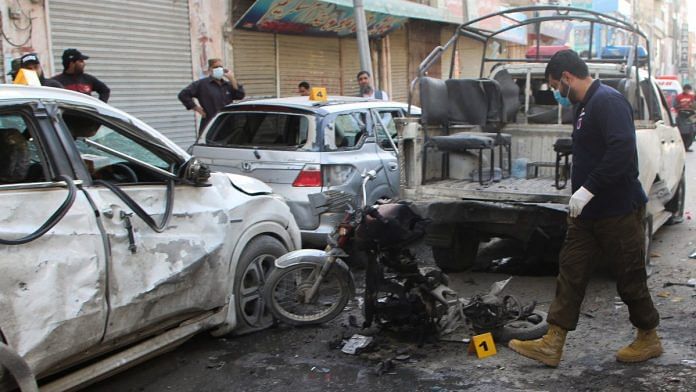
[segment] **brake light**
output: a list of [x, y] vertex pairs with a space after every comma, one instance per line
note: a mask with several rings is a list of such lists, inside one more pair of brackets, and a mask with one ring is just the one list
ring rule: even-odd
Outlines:
[[306, 164], [296, 178], [293, 183], [293, 187], [322, 187], [322, 177], [321, 166], [316, 164]]

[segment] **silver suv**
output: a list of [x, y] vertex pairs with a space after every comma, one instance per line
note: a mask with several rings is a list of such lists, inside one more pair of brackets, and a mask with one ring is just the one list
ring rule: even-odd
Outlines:
[[[284, 98], [250, 101], [229, 105], [213, 119], [192, 149], [194, 155], [213, 170], [242, 174], [260, 179], [270, 185], [275, 192], [285, 197], [301, 230], [303, 246], [321, 246], [325, 244], [327, 235], [342, 218], [342, 211], [328, 211], [316, 216], [307, 195], [332, 190], [339, 190], [359, 195], [361, 183], [360, 172], [382, 166], [377, 179], [368, 184], [368, 202], [396, 196], [399, 190], [399, 168], [392, 136], [397, 135], [393, 118], [405, 116], [407, 109], [406, 104], [347, 97], [330, 97], [327, 102], [310, 101], [307, 97]], [[412, 107], [412, 114], [420, 115], [420, 108]]]

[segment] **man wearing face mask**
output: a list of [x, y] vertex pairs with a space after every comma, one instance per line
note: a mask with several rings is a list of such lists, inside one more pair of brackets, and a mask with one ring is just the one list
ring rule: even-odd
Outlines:
[[85, 62], [90, 57], [83, 54], [77, 49], [68, 48], [64, 51], [62, 57], [62, 62], [64, 69], [63, 73], [54, 76], [53, 79], [63, 85], [65, 89], [76, 91], [89, 95], [93, 92], [97, 93], [100, 100], [107, 103], [110, 96], [110, 90], [108, 86], [95, 77], [84, 72]]
[[[239, 100], [245, 98], [245, 92], [243, 86], [237, 82], [232, 71], [224, 68], [221, 59], [208, 59], [209, 77], [195, 81], [182, 90], [178, 95], [179, 99], [188, 110], [193, 110], [201, 116], [201, 121], [198, 131], [198, 135], [202, 131], [210, 120], [225, 106], [233, 102], [233, 100]], [[197, 98], [198, 104], [194, 102], [193, 98]]]
[[636, 139], [632, 107], [622, 94], [590, 77], [587, 66], [573, 50], [565, 50], [557, 53], [550, 59], [544, 75], [553, 89], [558, 103], [564, 106], [576, 105], [572, 139], [572, 169], [571, 178], [573, 194], [570, 200], [567, 234], [560, 254], [556, 293], [548, 314], [549, 331], [543, 338], [531, 341], [510, 340], [509, 347], [514, 351], [555, 368], [560, 362], [567, 331], [575, 330], [588, 281], [598, 259], [611, 263], [616, 277], [618, 293], [628, 308], [630, 322], [638, 329], [634, 342], [616, 352], [616, 360], [622, 362], [641, 362], [662, 355], [662, 346], [655, 330], [659, 323], [659, 316], [650, 296], [644, 264], [645, 249], [644, 226], [645, 206], [647, 198], [638, 179]]

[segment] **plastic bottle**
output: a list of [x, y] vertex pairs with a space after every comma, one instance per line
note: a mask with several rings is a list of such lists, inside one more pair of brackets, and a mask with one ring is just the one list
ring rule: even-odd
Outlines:
[[513, 178], [522, 179], [526, 179], [527, 175], [527, 166], [529, 162], [529, 158], [518, 158], [513, 161], [512, 170], [512, 174], [511, 172]]

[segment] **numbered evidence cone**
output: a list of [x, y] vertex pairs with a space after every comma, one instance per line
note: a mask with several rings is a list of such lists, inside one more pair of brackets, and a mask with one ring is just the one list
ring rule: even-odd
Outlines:
[[528, 341], [522, 341], [514, 339], [508, 343], [508, 347], [514, 351], [524, 356], [541, 362], [548, 366], [557, 367], [560, 362], [564, 345], [566, 340], [567, 330], [553, 324], [549, 324], [548, 333], [539, 339]]
[[309, 100], [316, 101], [328, 101], [328, 97], [326, 88], [322, 87], [315, 87], [311, 88], [310, 93]]
[[494, 343], [492, 334], [490, 332], [482, 334], [473, 336], [469, 344], [468, 351], [469, 355], [475, 353], [479, 359], [482, 359], [497, 354], [495, 343]]
[[40, 81], [36, 72], [32, 70], [25, 69], [21, 68], [18, 72], [16, 76], [13, 81], [14, 84], [19, 84], [31, 86], [36, 86], [40, 87], [41, 85]]

